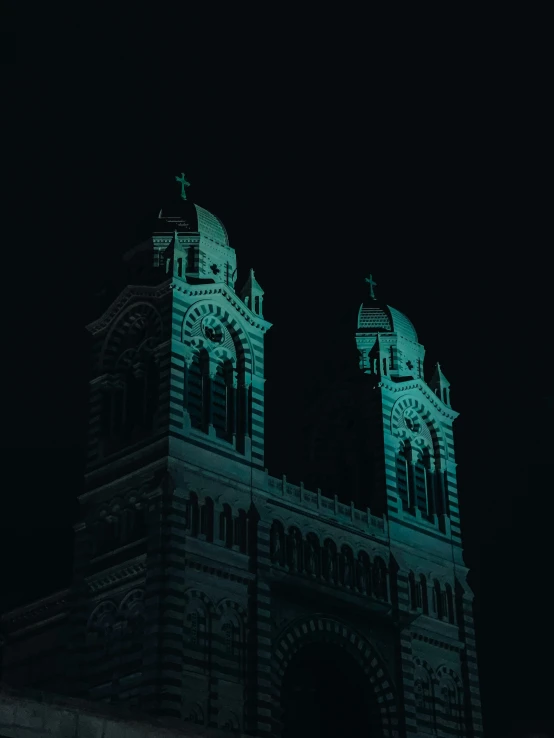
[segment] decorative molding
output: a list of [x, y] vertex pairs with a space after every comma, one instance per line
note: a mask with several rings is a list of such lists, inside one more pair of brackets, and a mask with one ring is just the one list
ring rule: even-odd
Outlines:
[[98, 574], [85, 579], [87, 586], [91, 592], [96, 593], [109, 588], [116, 584], [118, 585], [144, 575], [146, 571], [146, 555], [142, 556], [122, 566], [114, 567]]
[[386, 389], [393, 393], [403, 392], [414, 389], [419, 390], [434, 408], [442, 415], [451, 421], [455, 420], [460, 414], [447, 406], [431, 391], [426, 383], [422, 379], [410, 380], [396, 383], [389, 380], [385, 377], [382, 377], [380, 382], [375, 386]]
[[107, 328], [115, 316], [135, 298], [142, 298], [158, 300], [162, 298], [170, 292], [170, 280], [169, 280], [157, 286], [136, 286], [130, 285], [124, 288], [120, 295], [115, 299], [99, 318], [86, 326], [87, 330], [93, 335], [96, 335]]
[[227, 570], [208, 564], [203, 563], [189, 557], [185, 561], [185, 566], [200, 572], [202, 572], [218, 578], [236, 582], [243, 585], [247, 585], [255, 579], [254, 574], [243, 576], [231, 573]]
[[220, 295], [228, 301], [233, 307], [250, 325], [264, 333], [273, 325], [248, 309], [230, 288], [223, 284], [214, 284], [211, 286], [204, 285], [192, 286], [187, 283], [181, 284], [173, 282], [169, 285], [168, 289], [177, 291], [185, 295], [192, 297], [197, 297], [211, 295]]
[[39, 625], [48, 620], [58, 615], [60, 610], [64, 610], [69, 598], [69, 590], [64, 590], [46, 598], [42, 599], [14, 609], [2, 615], [0, 622], [7, 630], [12, 631], [23, 629], [35, 625]]
[[437, 637], [429, 636], [413, 631], [411, 633], [412, 639], [432, 645], [448, 651], [452, 651], [456, 653], [462, 653], [465, 649], [465, 644], [457, 640], [449, 642], [445, 640], [441, 640]]

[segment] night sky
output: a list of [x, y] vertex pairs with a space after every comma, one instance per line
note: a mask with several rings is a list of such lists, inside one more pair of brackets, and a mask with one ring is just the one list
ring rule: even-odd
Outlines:
[[238, 288], [252, 266], [264, 291], [264, 316], [274, 324], [266, 338], [266, 463], [271, 473], [301, 480], [301, 470], [295, 466], [291, 432], [307, 404], [353, 355], [356, 313], [366, 293], [363, 277], [374, 274], [377, 295], [410, 317], [426, 350], [426, 378], [437, 360], [451, 383], [452, 406], [461, 413], [455, 428], [464, 547], [474, 589], [485, 733], [491, 736], [523, 736], [533, 730], [552, 731], [552, 597], [553, 430], [551, 265], [551, 188], [545, 104], [512, 78], [494, 84], [418, 87], [414, 79], [385, 100], [367, 86], [311, 74], [309, 83], [274, 66], [265, 87], [237, 74], [202, 99], [187, 82], [128, 71], [75, 86], [46, 77], [32, 94], [36, 118], [12, 133], [26, 144], [12, 153], [15, 186], [7, 197], [13, 208], [4, 246], [4, 384], [2, 442], [4, 477], [1, 514], [2, 594], [6, 604], [26, 601], [68, 583], [71, 565], [71, 525], [77, 513], [76, 497], [82, 487], [82, 448], [86, 417], [87, 339], [84, 324], [98, 315], [94, 295], [104, 279], [115, 280], [118, 260], [145, 215], [156, 213], [173, 191], [175, 175], [184, 170], [191, 184], [189, 198], [222, 218], [238, 258]]

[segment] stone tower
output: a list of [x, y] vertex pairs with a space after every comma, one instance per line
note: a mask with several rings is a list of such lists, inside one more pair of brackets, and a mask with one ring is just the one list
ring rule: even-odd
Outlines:
[[77, 530], [71, 654], [75, 691], [82, 696], [113, 701], [133, 701], [149, 711], [227, 728], [243, 727], [248, 599], [253, 575], [247, 552], [256, 527], [252, 490], [266, 484], [263, 441], [264, 405], [263, 347], [265, 331], [271, 326], [262, 316], [262, 290], [251, 272], [240, 296], [235, 292], [238, 262], [223, 225], [216, 216], [184, 197], [158, 212], [149, 238], [124, 254], [128, 284], [89, 329], [93, 341], [86, 493], [81, 497], [82, 521]]
[[321, 401], [312, 417], [306, 474], [313, 488], [269, 476], [264, 466], [264, 333], [271, 327], [262, 314], [263, 292], [252, 270], [241, 291], [236, 293], [237, 259], [220, 220], [186, 199], [184, 175], [181, 199], [154, 218], [148, 237], [124, 255], [126, 279], [112, 301], [89, 327], [92, 343], [87, 473], [76, 537], [74, 579], [68, 591], [5, 618], [7, 679], [17, 671], [26, 638], [29, 653], [56, 641], [57, 659], [42, 658], [32, 684], [94, 700], [126, 703], [159, 716], [242, 734], [282, 737], [375, 736], [482, 736], [471, 602], [461, 548], [452, 424], [457, 415], [450, 405], [449, 385], [439, 366], [428, 384], [424, 378], [424, 350], [409, 319], [376, 299], [371, 279], [369, 299], [360, 308], [355, 336], [360, 364]]

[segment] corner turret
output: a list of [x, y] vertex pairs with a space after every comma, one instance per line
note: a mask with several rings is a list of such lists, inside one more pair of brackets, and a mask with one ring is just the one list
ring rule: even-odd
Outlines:
[[254, 270], [250, 268], [250, 273], [248, 278], [240, 293], [240, 297], [248, 308], [253, 312], [263, 318], [262, 305], [264, 292], [254, 276]]
[[446, 406], [451, 407], [450, 402], [450, 382], [448, 381], [443, 373], [439, 363], [437, 363], [432, 377], [428, 384], [429, 388], [439, 397]]

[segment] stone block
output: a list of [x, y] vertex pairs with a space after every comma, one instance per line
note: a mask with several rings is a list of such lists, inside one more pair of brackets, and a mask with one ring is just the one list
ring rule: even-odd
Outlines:
[[149, 738], [152, 734], [152, 730], [151, 726], [145, 725], [130, 724], [113, 720], [107, 720], [106, 723], [103, 738]]
[[19, 702], [16, 709], [15, 722], [19, 727], [41, 730], [43, 728], [44, 720], [44, 706], [37, 702], [24, 700]]
[[44, 719], [44, 727], [45, 735], [54, 736], [57, 738], [77, 738], [78, 717], [77, 712], [63, 709], [58, 709], [52, 707], [45, 710]]
[[77, 734], [78, 738], [103, 738], [104, 732], [105, 719], [97, 716], [81, 713], [78, 717], [78, 727]]
[[14, 724], [15, 720], [16, 708], [15, 703], [6, 697], [0, 697], [0, 726], [6, 725], [10, 726]]

